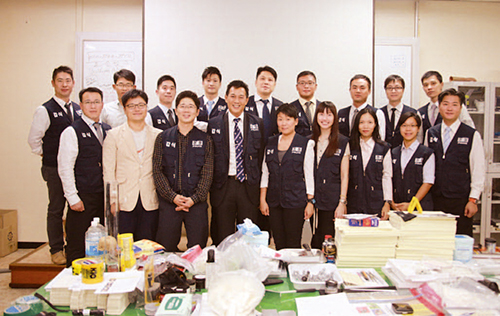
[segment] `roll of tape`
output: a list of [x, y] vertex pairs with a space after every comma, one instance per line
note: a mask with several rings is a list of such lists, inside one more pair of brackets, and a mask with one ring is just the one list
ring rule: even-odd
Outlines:
[[72, 263], [72, 274], [75, 275], [79, 275], [81, 274], [81, 270], [82, 262], [84, 262], [86, 260], [90, 260], [93, 258], [81, 258], [79, 259], [75, 259]]
[[82, 261], [81, 264], [81, 268], [82, 282], [86, 284], [92, 284], [99, 283], [103, 281], [104, 269], [104, 265], [103, 260], [90, 258]]
[[8, 307], [4, 312], [4, 316], [32, 316], [36, 315], [30, 308], [29, 306], [25, 305], [19, 306], [21, 305], [15, 305]]
[[42, 301], [38, 298], [32, 295], [27, 295], [29, 296], [23, 296], [19, 298], [15, 301], [16, 305], [24, 306], [28, 306], [33, 311], [35, 315], [39, 313], [43, 310], [43, 305]]

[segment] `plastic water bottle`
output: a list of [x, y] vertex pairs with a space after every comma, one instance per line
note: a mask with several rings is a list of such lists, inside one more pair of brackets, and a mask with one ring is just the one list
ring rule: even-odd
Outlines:
[[99, 251], [98, 248], [99, 240], [106, 235], [104, 226], [100, 224], [100, 218], [95, 216], [92, 222], [85, 235], [85, 253], [86, 257], [100, 258], [104, 255], [104, 251]]

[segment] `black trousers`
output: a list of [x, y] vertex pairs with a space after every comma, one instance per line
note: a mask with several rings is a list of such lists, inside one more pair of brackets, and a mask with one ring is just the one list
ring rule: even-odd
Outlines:
[[269, 212], [269, 219], [273, 235], [276, 251], [284, 248], [301, 248], [302, 231], [304, 223], [304, 207], [300, 208], [284, 208], [280, 206], [276, 207], [270, 207]]
[[213, 244], [217, 245], [227, 237], [236, 231], [236, 224], [242, 223], [245, 218], [251, 219], [253, 223], [257, 224], [257, 220], [259, 212], [258, 206], [253, 203], [248, 196], [245, 182], [241, 182], [235, 179], [235, 177], [229, 177], [222, 189], [226, 192], [223, 201], [216, 207], [212, 207], [212, 219], [213, 235], [212, 233]]
[[[324, 240], [325, 235], [331, 235], [333, 238], [335, 235], [335, 222], [333, 221], [335, 212], [331, 211], [318, 210], [317, 213], [318, 221], [318, 225], [312, 239], [311, 243], [311, 247], [317, 249], [322, 249], [322, 244]], [[315, 222], [311, 220], [312, 224]]]
[[94, 217], [99, 217], [101, 225], [104, 225], [104, 192], [99, 193], [79, 193], [79, 196], [83, 203], [85, 209], [83, 212], [79, 212], [69, 209], [66, 218], [66, 254], [67, 262], [66, 266], [70, 267], [73, 261], [73, 260], [85, 257], [85, 234], [91, 223]]
[[473, 237], [473, 219], [465, 216], [464, 213], [466, 204], [468, 203], [468, 197], [456, 199], [447, 198], [441, 195], [433, 195], [434, 211], [440, 211], [460, 216], [457, 219], [457, 227], [456, 234], [464, 234]]
[[118, 217], [119, 228], [118, 229], [120, 234], [127, 233], [132, 233], [133, 235], [134, 241], [145, 239], [156, 241], [156, 233], [158, 225], [158, 210], [146, 211], [143, 206], [139, 195], [138, 201], [134, 209], [130, 212], [124, 211], [120, 211]]
[[61, 181], [58, 172], [57, 167], [53, 167], [42, 165], [41, 172], [43, 178], [47, 185], [49, 202], [47, 210], [47, 232], [51, 254], [53, 254], [63, 250], [64, 246], [63, 218], [66, 201]]
[[193, 205], [189, 210], [189, 212], [175, 210], [176, 205], [167, 201], [160, 197], [159, 220], [157, 235], [157, 241], [164, 246], [166, 251], [173, 252], [179, 251], [178, 246], [181, 237], [182, 227], [182, 222], [185, 225], [188, 239], [187, 247], [189, 248], [198, 244], [203, 248], [206, 247], [208, 236], [208, 206], [206, 202], [201, 202]]

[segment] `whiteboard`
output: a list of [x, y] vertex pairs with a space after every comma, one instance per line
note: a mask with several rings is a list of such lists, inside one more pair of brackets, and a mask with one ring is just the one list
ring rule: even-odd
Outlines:
[[418, 75], [418, 39], [414, 38], [383, 38], [375, 38], [375, 48], [374, 52], [375, 66], [375, 73], [373, 93], [374, 95], [374, 104], [378, 107], [385, 106], [388, 102], [384, 88], [384, 82], [387, 77], [392, 74], [400, 75], [405, 81], [405, 90], [402, 101], [407, 105], [418, 108], [418, 92], [420, 87]]
[[131, 70], [136, 75], [136, 86], [141, 90], [143, 86], [142, 56], [142, 35], [139, 33], [77, 33], [77, 39], [75, 77], [75, 88], [77, 93], [82, 89], [91, 86], [100, 88], [103, 91], [105, 103], [116, 100], [116, 92], [112, 89], [113, 81], [113, 74], [117, 71], [123, 68]]
[[303, 70], [311, 70], [316, 74], [318, 87], [316, 93], [318, 100], [331, 100], [339, 107], [350, 105], [349, 80], [354, 74], [362, 73], [372, 77], [373, 55], [373, 0], [324, 0], [310, 1], [288, 0], [254, 0], [250, 1], [204, 0], [144, 0], [144, 75], [146, 93], [153, 99], [157, 79], [164, 74], [171, 74], [177, 80], [177, 92], [187, 89], [203, 94], [201, 74], [206, 66], [216, 66], [221, 70], [223, 79], [220, 95], [224, 95], [228, 83], [235, 79], [241, 79], [249, 85], [251, 95], [255, 93], [255, 77], [258, 66], [271, 65], [278, 73], [277, 84], [273, 96], [286, 102], [297, 100], [296, 75]]

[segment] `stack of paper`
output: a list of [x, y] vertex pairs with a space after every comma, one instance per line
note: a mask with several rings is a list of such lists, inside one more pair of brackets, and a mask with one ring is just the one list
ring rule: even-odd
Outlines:
[[123, 293], [119, 294], [109, 294], [107, 302], [107, 305], [106, 314], [111, 315], [121, 315], [127, 307], [128, 306], [130, 302], [129, 303], [128, 293]]
[[459, 261], [445, 260], [416, 260], [390, 259], [382, 269], [384, 273], [397, 288], [416, 288], [426, 282], [441, 280], [447, 280], [449, 281], [463, 277], [467, 277], [476, 280], [481, 280], [485, 278], [482, 275], [475, 271], [474, 271], [472, 266], [466, 265]]
[[455, 246], [455, 241], [456, 223], [455, 216], [441, 212], [425, 211], [421, 214], [413, 213], [416, 217], [405, 222], [401, 217], [394, 212], [390, 212], [390, 222], [395, 228], [399, 230], [399, 237], [396, 252], [396, 258], [414, 260], [420, 260], [425, 257], [438, 258], [449, 260], [453, 260], [453, 253]]
[[398, 235], [398, 231], [387, 221], [380, 221], [379, 227], [350, 227], [347, 219], [337, 219], [335, 222], [336, 229], [335, 242], [337, 249], [337, 256], [336, 265], [342, 267], [363, 267], [367, 268], [376, 267], [381, 267], [385, 265], [387, 259], [395, 257], [395, 251]]

